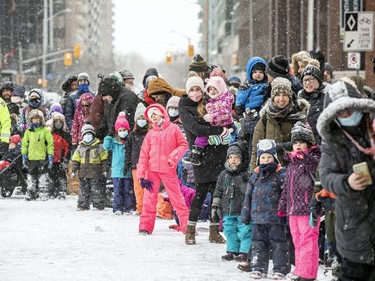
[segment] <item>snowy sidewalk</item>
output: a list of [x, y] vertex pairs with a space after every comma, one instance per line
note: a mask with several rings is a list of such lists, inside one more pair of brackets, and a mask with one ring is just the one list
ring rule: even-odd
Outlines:
[[[163, 281], [172, 280], [223, 281], [250, 280], [248, 273], [242, 273], [236, 267], [238, 263], [221, 261], [221, 256], [225, 254], [225, 245], [212, 244], [208, 242], [208, 223], [198, 223], [197, 246], [185, 246], [183, 234], [167, 228], [175, 221], [157, 220], [154, 233], [150, 236], [142, 236], [138, 234], [138, 227], [139, 217], [127, 216], [114, 216], [110, 208], [103, 211], [91, 211], [80, 212], [76, 211], [76, 196], [68, 196], [67, 200], [63, 201], [56, 200], [27, 202], [20, 198], [0, 198], [0, 281], [32, 281], [37, 280], [60, 281], [77, 281], [158, 280]], [[323, 268], [320, 269], [319, 281], [331, 280], [323, 275]]]

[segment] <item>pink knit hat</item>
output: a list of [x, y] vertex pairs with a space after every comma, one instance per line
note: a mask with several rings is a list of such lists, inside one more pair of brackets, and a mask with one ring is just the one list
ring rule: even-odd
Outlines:
[[215, 88], [216, 88], [219, 93], [218, 96], [227, 92], [228, 92], [228, 90], [224, 81], [220, 76], [213, 76], [208, 79], [206, 79], [207, 84], [206, 87], [206, 91], [208, 94], [208, 88], [211, 86]]
[[125, 112], [120, 112], [115, 123], [115, 126], [116, 134], [120, 128], [124, 128], [128, 130], [129, 132], [130, 128], [130, 127], [125, 115]]

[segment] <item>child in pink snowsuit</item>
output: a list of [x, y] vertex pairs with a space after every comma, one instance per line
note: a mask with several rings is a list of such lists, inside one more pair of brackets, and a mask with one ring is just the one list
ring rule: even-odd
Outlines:
[[291, 130], [291, 139], [293, 146], [293, 151], [286, 155], [289, 161], [284, 182], [284, 188], [279, 199], [278, 214], [280, 217], [288, 215], [290, 231], [295, 249], [295, 270], [287, 275], [288, 280], [301, 280], [312, 281], [316, 279], [318, 271], [319, 259], [319, 254], [318, 239], [319, 233], [320, 217], [317, 218], [317, 222], [313, 225], [310, 220], [310, 209], [309, 204], [313, 194], [314, 187], [314, 183], [311, 175], [315, 173], [320, 159], [320, 148], [315, 143], [313, 132], [309, 127], [298, 121]]
[[185, 233], [189, 214], [189, 210], [186, 205], [184, 198], [181, 192], [176, 170], [177, 164], [188, 148], [187, 142], [178, 126], [170, 122], [169, 116], [165, 108], [159, 104], [152, 104], [146, 110], [144, 115], [148, 121], [152, 123], [152, 128], [147, 134], [143, 142], [137, 167], [137, 176], [140, 181], [141, 186], [146, 189], [143, 198], [143, 206], [142, 213], [140, 217], [139, 233], [147, 235], [153, 233], [156, 216], [156, 208], [160, 183], [163, 182], [169, 197], [170, 201], [180, 220], [180, 227], [182, 232]]

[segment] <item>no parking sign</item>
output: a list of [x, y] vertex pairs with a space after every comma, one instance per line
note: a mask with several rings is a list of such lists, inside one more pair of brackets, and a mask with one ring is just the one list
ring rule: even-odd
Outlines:
[[353, 69], [360, 69], [360, 52], [348, 52], [348, 68]]

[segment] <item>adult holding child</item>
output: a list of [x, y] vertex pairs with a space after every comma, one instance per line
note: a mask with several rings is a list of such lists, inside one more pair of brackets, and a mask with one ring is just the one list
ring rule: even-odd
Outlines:
[[[208, 145], [202, 153], [201, 161], [201, 165], [193, 167], [194, 174], [196, 185], [196, 194], [190, 207], [190, 212], [185, 239], [185, 243], [189, 245], [196, 244], [195, 236], [196, 226], [202, 205], [208, 192], [214, 193], [217, 179], [224, 166], [226, 158], [227, 145], [219, 144], [217, 145]], [[181, 97], [179, 104], [180, 119], [185, 129], [186, 136], [191, 150], [197, 136], [209, 136], [214, 135], [219, 136], [228, 130], [225, 128], [212, 126], [204, 120], [203, 116], [198, 113], [198, 105], [204, 102], [203, 96], [204, 94], [204, 84], [202, 79], [196, 76], [188, 77], [186, 85], [186, 94]], [[219, 243], [225, 243], [225, 239], [219, 234], [219, 223], [210, 220], [210, 231], [209, 238], [210, 242]]]

